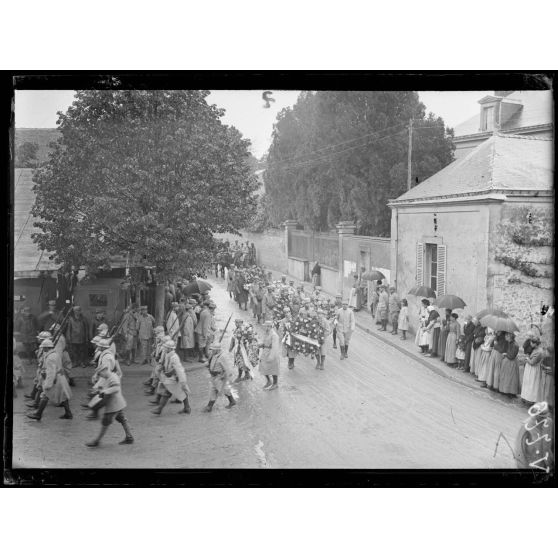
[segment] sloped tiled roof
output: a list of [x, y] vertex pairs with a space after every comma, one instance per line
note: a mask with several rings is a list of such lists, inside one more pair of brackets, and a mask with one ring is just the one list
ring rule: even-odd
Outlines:
[[40, 250], [31, 237], [32, 232], [41, 232], [33, 224], [35, 219], [30, 213], [35, 200], [32, 177], [33, 169], [15, 169], [14, 196], [14, 272], [20, 276], [34, 276], [41, 271], [52, 271], [58, 269], [59, 265], [48, 259], [49, 254]]
[[495, 134], [461, 159], [455, 161], [437, 173], [395, 200], [395, 203], [416, 200], [489, 194], [499, 191], [551, 191], [553, 187], [553, 144], [551, 140], [533, 137]]
[[[552, 92], [549, 90], [529, 90], [527, 91], [515, 91], [504, 97], [504, 103], [506, 99], [520, 102], [522, 106], [507, 122], [503, 122], [500, 131], [513, 130], [520, 128], [524, 128], [546, 124], [551, 124], [553, 121], [553, 105]], [[480, 123], [480, 106], [479, 112], [475, 115], [458, 125], [454, 128], [454, 135], [457, 140], [460, 137], [480, 133], [484, 133], [479, 129]]]

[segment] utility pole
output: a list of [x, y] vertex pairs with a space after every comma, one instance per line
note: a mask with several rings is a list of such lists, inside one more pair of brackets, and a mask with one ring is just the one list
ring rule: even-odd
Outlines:
[[412, 182], [411, 173], [412, 148], [412, 125], [413, 121], [411, 117], [409, 120], [409, 134], [408, 157], [408, 167], [407, 186], [408, 192], [411, 188], [411, 180]]

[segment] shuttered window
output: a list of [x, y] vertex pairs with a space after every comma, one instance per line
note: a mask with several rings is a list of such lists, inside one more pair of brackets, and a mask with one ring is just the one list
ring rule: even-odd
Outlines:
[[437, 256], [438, 260], [437, 273], [437, 295], [441, 296], [446, 294], [446, 245], [439, 244], [437, 248]]
[[416, 252], [416, 286], [423, 286], [424, 276], [424, 247], [423, 243], [417, 243]]

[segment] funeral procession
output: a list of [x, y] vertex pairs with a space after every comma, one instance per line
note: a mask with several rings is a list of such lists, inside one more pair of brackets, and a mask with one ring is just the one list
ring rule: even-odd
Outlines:
[[409, 469], [526, 470], [535, 475], [554, 474], [555, 361], [554, 356], [554, 294], [553, 103], [550, 89], [468, 91], [446, 98], [444, 91], [357, 91], [130, 89], [107, 88], [86, 90], [16, 90], [13, 171], [13, 352], [13, 381], [6, 384], [11, 405], [12, 468], [179, 469]]

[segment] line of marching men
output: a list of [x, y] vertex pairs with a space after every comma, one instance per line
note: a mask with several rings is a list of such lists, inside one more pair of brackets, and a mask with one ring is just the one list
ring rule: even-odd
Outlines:
[[[113, 421], [120, 422], [126, 436], [119, 444], [132, 444], [134, 440], [125, 412], [126, 402], [122, 394], [121, 382], [122, 372], [116, 354], [116, 346], [109, 333], [108, 325], [103, 323], [97, 329], [97, 334], [90, 342], [96, 347], [92, 363], [96, 366], [91, 381], [92, 388], [88, 391], [88, 401], [81, 404], [83, 408], [89, 409], [88, 420], [99, 419], [99, 410], [103, 410], [100, 431], [95, 439], [85, 444], [89, 447], [97, 447]], [[73, 419], [70, 404], [73, 395], [70, 385], [72, 364], [66, 348], [66, 342], [58, 324], [54, 324], [52, 331], [43, 331], [37, 337], [39, 348], [36, 353], [38, 365], [31, 393], [24, 396], [32, 401], [26, 405], [34, 410], [26, 416], [39, 422], [49, 401], [65, 410], [62, 419]], [[163, 326], [157, 326], [154, 331], [156, 337], [152, 358], [153, 369], [150, 377], [145, 383], [148, 387], [146, 394], [156, 396], [150, 403], [156, 406], [152, 413], [159, 416], [171, 397], [183, 403], [179, 414], [191, 414], [189, 399], [190, 390], [182, 362], [176, 351], [177, 346], [171, 335], [166, 335]], [[210, 413], [219, 395], [225, 395], [228, 399], [227, 409], [237, 405], [231, 390], [232, 365], [223, 352], [221, 343], [214, 340], [214, 332], [204, 344], [203, 351], [209, 358], [208, 365], [210, 376], [210, 399], [204, 410]]]

